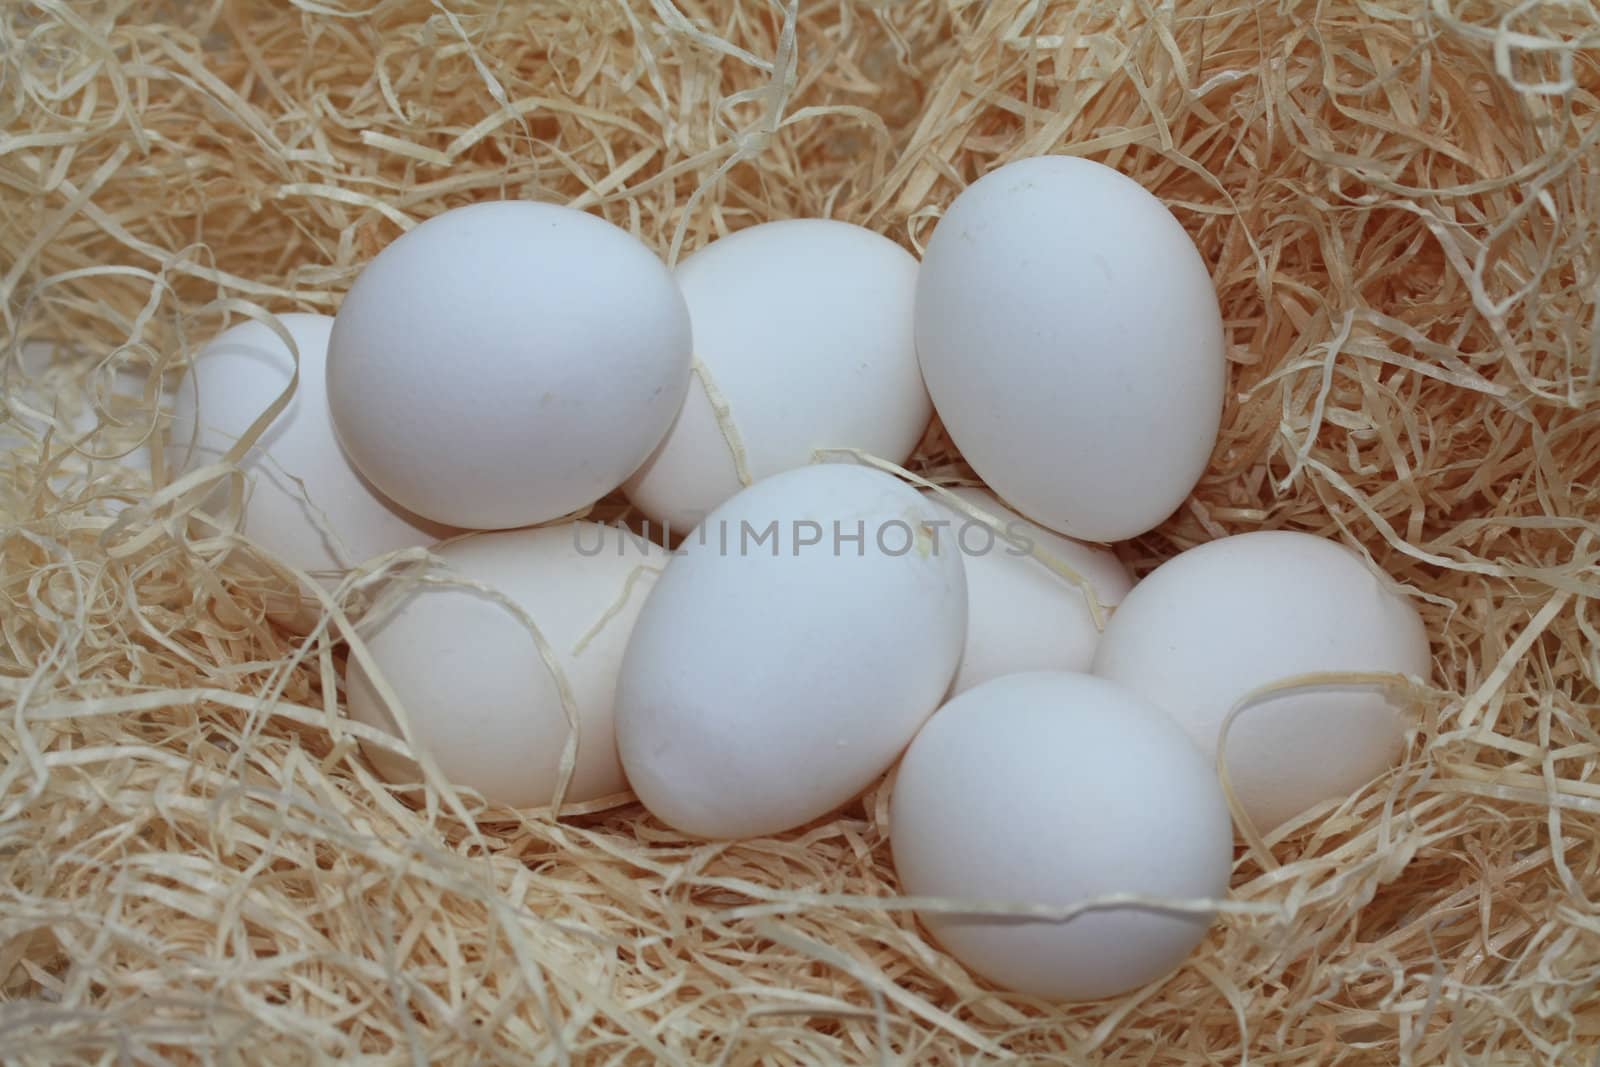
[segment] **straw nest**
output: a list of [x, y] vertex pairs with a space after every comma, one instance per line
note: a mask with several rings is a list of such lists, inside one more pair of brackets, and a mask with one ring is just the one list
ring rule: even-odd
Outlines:
[[[605, 1062], [1588, 1063], [1600, 1042], [1600, 731], [1600, 347], [1595, 330], [1600, 183], [1595, 174], [1600, 27], [1589, 5], [1321, 0], [1250, 3], [636, 0], [606, 4], [297, 0], [292, 4], [36, 1], [0, 9], [0, 269], [6, 445], [0, 480], [0, 1057], [23, 1062]], [[1182, 512], [1125, 551], [1137, 569], [1225, 532], [1290, 527], [1358, 544], [1422, 606], [1434, 638], [1436, 688], [1415, 694], [1416, 725], [1403, 766], [1355, 797], [1239, 847], [1231, 909], [1179, 974], [1111, 1002], [1057, 1008], [983, 987], [937, 950], [894, 899], [882, 784], [833, 819], [775, 839], [708, 845], [679, 839], [632, 804], [561, 816], [496, 809], [433, 784], [411, 805], [373, 776], [337, 703], [342, 613], [304, 642], [264, 624], [253, 549], [220, 521], [207, 532], [182, 521], [196, 494], [145, 463], [169, 373], [231, 318], [297, 309], [331, 311], [366, 258], [420, 219], [476, 198], [529, 197], [576, 203], [631, 229], [672, 259], [734, 229], [773, 218], [821, 214], [865, 224], [916, 249], [962, 185], [1004, 160], [1047, 152], [1083, 153], [1135, 176], [1169, 204], [1212, 264], [1230, 338], [1231, 390], [1211, 470]], [[941, 477], [962, 471], [936, 429], [912, 466]]]

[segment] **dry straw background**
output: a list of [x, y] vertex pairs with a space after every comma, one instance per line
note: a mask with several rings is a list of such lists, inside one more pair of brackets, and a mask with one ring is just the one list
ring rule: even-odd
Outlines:
[[[17, 1062], [725, 1063], [1590, 1064], [1600, 1049], [1600, 346], [1593, 321], [1600, 274], [1600, 20], [1589, 3], [1500, 5], [1382, 0], [1037, 3], [1018, 0], [614, 0], [610, 2], [38, 0], [0, 5], [0, 365], [5, 387], [0, 523], [0, 1058]], [[297, 309], [331, 312], [364, 260], [415, 222], [474, 198], [535, 197], [576, 203], [630, 228], [670, 258], [763, 219], [822, 214], [862, 223], [916, 248], [961, 186], [1003, 160], [1047, 152], [1081, 153], [1132, 173], [1169, 203], [1212, 264], [1230, 335], [1231, 397], [1210, 472], [1182, 512], [1126, 551], [1141, 571], [1190, 544], [1248, 528], [1296, 528], [1358, 544], [1421, 605], [1435, 638], [1437, 689], [1415, 694], [1416, 728], [1403, 767], [1354, 798], [1239, 848], [1232, 910], [1180, 974], [1112, 1002], [1057, 1008], [979, 987], [893, 906], [883, 785], [833, 819], [777, 839], [705, 846], [681, 840], [631, 806], [561, 817], [493, 809], [433, 786], [413, 808], [370, 774], [337, 707], [340, 650], [328, 631], [303, 643], [262, 624], [260, 593], [237, 537], [180, 522], [195, 496], [118, 459], [153, 436], [161, 378], [232, 317]], [[936, 430], [916, 466], [943, 476], [961, 473]]]

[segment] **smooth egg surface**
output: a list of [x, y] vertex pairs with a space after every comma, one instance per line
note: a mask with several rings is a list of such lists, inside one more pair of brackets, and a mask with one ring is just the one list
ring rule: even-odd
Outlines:
[[1208, 268], [1183, 227], [1165, 206], [1139, 184], [1109, 167], [1078, 158], [1044, 156], [1012, 162], [980, 178], [955, 199], [938, 223], [924, 254], [915, 303], [916, 342], [929, 394], [953, 441], [986, 484], [1026, 517], [1073, 538], [1102, 542], [1126, 539], [1155, 527], [1179, 506], [1200, 478], [1218, 436], [1226, 374], [1222, 319]]
[[960, 668], [952, 685], [952, 695], [1006, 674], [1037, 670], [1089, 671], [1101, 632], [1084, 591], [1031, 554], [1035, 547], [1087, 580], [1101, 607], [1102, 624], [1132, 586], [1132, 579], [1118, 558], [1105, 548], [1074, 541], [1027, 521], [984, 489], [959, 487], [950, 490], [958, 499], [1000, 522], [996, 532], [929, 492], [925, 495], [949, 523], [941, 532], [964, 556], [968, 591], [968, 630]]
[[960, 554], [935, 551], [927, 525], [937, 514], [918, 492], [893, 477], [855, 465], [824, 464], [798, 468], [758, 482], [721, 504], [686, 540], [643, 607], [622, 667], [617, 694], [617, 737], [623, 765], [640, 800], [661, 820], [687, 835], [710, 838], [753, 837], [785, 831], [823, 815], [849, 800], [888, 767], [943, 696], [956, 669], [966, 625], [966, 585]]
[[581, 211], [542, 203], [503, 200], [456, 208], [427, 220], [383, 249], [362, 271], [340, 307], [330, 342], [327, 389], [335, 426], [357, 467], [387, 495], [417, 513], [454, 526], [482, 529], [518, 527], [553, 520], [591, 504], [619, 486], [658, 445], [682, 404], [689, 382], [691, 335], [687, 309], [671, 273], [649, 248], [615, 225]]
[[[277, 316], [298, 349], [300, 375], [294, 395], [239, 462], [249, 481], [240, 530], [292, 566], [333, 577], [353, 565], [394, 550], [428, 545], [455, 531], [408, 512], [383, 496], [357, 472], [341, 449], [332, 426], [325, 389], [325, 365], [333, 318], [319, 314], [288, 313]], [[191, 471], [218, 461], [290, 384], [295, 368], [294, 355], [277, 333], [261, 321], [249, 320], [229, 328], [200, 350], [177, 390], [167, 458], [177, 469]], [[316, 618], [310, 600], [289, 591], [269, 599], [270, 614], [279, 622], [304, 630]], [[219, 489], [206, 503], [214, 511], [226, 503], [226, 490]]]
[[[527, 626], [511, 611], [481, 590], [431, 583], [406, 593], [398, 605], [363, 624], [361, 633], [380, 672], [398, 698], [412, 728], [415, 746], [426, 749], [452, 784], [476, 789], [489, 801], [515, 807], [542, 807], [552, 802], [571, 729], [557, 681]], [[451, 574], [492, 588], [527, 613], [547, 644], [570, 689], [579, 730], [576, 761], [565, 800], [574, 804], [622, 792], [627, 787], [614, 741], [613, 702], [618, 669], [639, 610], [668, 557], [667, 550], [613, 526], [578, 521], [533, 529], [474, 534], [435, 550]], [[351, 718], [403, 737], [397, 716], [385, 702], [364, 665], [352, 655], [346, 675]], [[421, 772], [412, 761], [370, 744], [363, 747], [384, 778], [397, 783], [420, 782]]]
[[[684, 260], [675, 273], [689, 308], [700, 369], [669, 436], [624, 487], [631, 501], [654, 520], [683, 533], [742, 487], [733, 447], [740, 447], [747, 477], [755, 480], [810, 463], [817, 448], [856, 448], [898, 464], [910, 456], [933, 413], [918, 365], [913, 334], [913, 308], [918, 262], [896, 243], [862, 227], [824, 219], [794, 219], [761, 224], [723, 237]], [[719, 422], [708, 384], [727, 408]]]
[[1092, 676], [1060, 672], [1032, 672], [1003, 676], [964, 692], [938, 711], [916, 737], [900, 764], [891, 799], [891, 844], [895, 868], [906, 895], [943, 899], [969, 911], [922, 911], [919, 917], [940, 944], [974, 971], [1009, 989], [1050, 999], [1085, 1000], [1114, 995], [1159, 978], [1179, 966], [1207, 931], [1212, 915], [1129, 907], [1084, 912], [1066, 921], [980, 914], [981, 907], [1028, 905], [1065, 908], [1115, 894], [1211, 901], [1226, 894], [1232, 862], [1232, 831], [1225, 799], [1210, 765], [1186, 735], [1161, 711], [1122, 687]]
[[[1428, 679], [1431, 662], [1427, 633], [1415, 606], [1385, 585], [1354, 552], [1333, 541], [1298, 532], [1262, 531], [1222, 538], [1179, 554], [1143, 579], [1116, 610], [1097, 651], [1092, 671], [1124, 686], [1168, 711], [1214, 760], [1228, 713], [1252, 690], [1296, 676], [1322, 672], [1389, 672]], [[1242, 711], [1228, 730], [1225, 747], [1228, 776], [1245, 811], [1260, 830], [1268, 831], [1319, 802], [1352, 793], [1393, 765], [1401, 750], [1406, 722], [1402, 711], [1375, 688], [1332, 684], [1273, 696]]]

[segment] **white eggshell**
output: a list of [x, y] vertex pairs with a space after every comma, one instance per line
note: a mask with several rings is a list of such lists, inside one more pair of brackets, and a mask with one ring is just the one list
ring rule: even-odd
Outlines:
[[900, 765], [891, 800], [891, 841], [894, 864], [906, 895], [947, 899], [974, 912], [920, 913], [933, 937], [967, 967], [1006, 988], [1050, 999], [1081, 1000], [1113, 995], [1158, 979], [1179, 965], [1206, 933], [1211, 915], [1131, 908], [1089, 911], [1067, 921], [977, 915], [981, 906], [1032, 905], [1064, 908], [1121, 892], [1189, 900], [1224, 896], [1232, 861], [1232, 833], [1226, 802], [1212, 769], [1182, 731], [1162, 712], [1119, 686], [1087, 675], [1034, 671], [996, 679], [965, 692], [940, 709], [915, 738]]
[[1208, 269], [1185, 231], [1163, 204], [1138, 184], [1109, 167], [1073, 157], [1038, 157], [1008, 164], [978, 180], [956, 198], [938, 224], [925, 252], [916, 295], [916, 339], [927, 388], [952, 439], [985, 482], [1023, 514], [1063, 534], [1095, 542], [1125, 539], [1154, 527], [1179, 506], [1203, 473], [1218, 433], [1225, 380], [1224, 330]]
[[[855, 447], [897, 463], [906, 460], [925, 430], [933, 411], [918, 367], [912, 325], [917, 262], [911, 254], [888, 239], [858, 226], [824, 219], [794, 219], [757, 225], [718, 240], [682, 262], [675, 273], [691, 313], [696, 356], [725, 403], [751, 479], [761, 478], [810, 463], [818, 448]], [[654, 454], [624, 487], [631, 501], [653, 520], [684, 532], [741, 488], [733, 453], [702, 380], [697, 377], [670, 433]]]
[[[570, 728], [556, 681], [526, 626], [487, 594], [457, 586], [431, 584], [409, 593], [395, 611], [361, 630], [376, 663], [408, 715], [416, 745], [428, 751], [451, 783], [477, 790], [490, 801], [516, 807], [542, 807], [552, 801]], [[576, 804], [627, 789], [615, 747], [612, 710], [617, 671], [638, 612], [668, 556], [667, 550], [611, 526], [579, 521], [550, 527], [473, 535], [439, 548], [436, 553], [456, 576], [474, 580], [501, 593], [529, 615], [552, 650], [574, 698], [580, 731], [574, 771], [565, 800]], [[402, 735], [398, 723], [358, 659], [352, 657], [346, 675], [351, 718]], [[420, 770], [409, 760], [368, 745], [365, 750], [381, 774], [395, 783], [420, 781]]]
[[790, 829], [829, 812], [863, 789], [892, 762], [942, 697], [957, 666], [965, 625], [966, 585], [959, 553], [935, 551], [925, 524], [937, 515], [916, 490], [887, 475], [854, 465], [826, 464], [791, 470], [756, 483], [716, 508], [679, 549], [642, 611], [622, 667], [617, 694], [617, 733], [622, 762], [639, 799], [664, 822], [689, 835], [711, 838], [762, 836]]
[[[425, 546], [454, 531], [406, 512], [386, 499], [361, 477], [341, 450], [329, 416], [324, 376], [332, 317], [291, 312], [277, 316], [299, 351], [300, 375], [295, 394], [240, 461], [249, 481], [241, 531], [289, 564], [310, 572], [340, 572], [372, 557], [403, 548]], [[200, 350], [177, 390], [166, 461], [178, 470], [192, 470], [218, 461], [289, 384], [294, 370], [293, 354], [271, 327], [250, 319], [228, 329]], [[304, 630], [314, 616], [308, 598], [286, 592], [282, 598], [269, 598], [269, 614], [278, 622]], [[227, 500], [221, 489], [208, 500], [208, 508], [220, 508]]]
[[[1125, 599], [1110, 621], [1094, 660], [1093, 673], [1120, 683], [1167, 710], [1214, 759], [1222, 726], [1234, 705], [1254, 689], [1293, 676], [1326, 671], [1387, 672], [1428, 677], [1431, 665], [1427, 634], [1414, 606], [1385, 587], [1358, 555], [1335, 542], [1296, 532], [1251, 532], [1204, 544], [1168, 561], [1143, 580]], [[1350, 794], [1394, 764], [1403, 743], [1404, 717], [1379, 691], [1331, 686], [1273, 697], [1242, 712], [1227, 732], [1226, 751], [1229, 778], [1244, 808], [1259, 829], [1267, 831], [1323, 800]]]
[[965, 561], [968, 595], [968, 629], [961, 663], [952, 686], [951, 696], [1001, 675], [1037, 670], [1088, 671], [1101, 634], [1083, 591], [1030, 554], [1036, 546], [1089, 581], [1106, 617], [1132, 586], [1132, 578], [1111, 551], [1068, 539], [1024, 519], [983, 489], [959, 487], [949, 490], [960, 499], [1002, 523], [999, 533], [945, 503], [935, 492], [926, 495], [950, 524], [939, 531], [942, 541], [960, 550]]
[[421, 515], [464, 528], [508, 528], [549, 521], [589, 505], [614, 489], [646, 459], [668, 430], [688, 387], [691, 347], [688, 312], [669, 270], [649, 249], [623, 230], [581, 211], [541, 203], [508, 201], [468, 205], [431, 218], [386, 247], [359, 275], [338, 313], [330, 346], [328, 389], [335, 426], [357, 467], [386, 494]]

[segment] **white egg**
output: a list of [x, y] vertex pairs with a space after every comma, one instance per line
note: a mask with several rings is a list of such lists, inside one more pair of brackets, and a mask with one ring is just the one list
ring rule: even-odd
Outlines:
[[[340, 448], [329, 417], [324, 374], [332, 317], [291, 312], [277, 316], [299, 349], [300, 375], [294, 395], [239, 463], [249, 480], [241, 531], [293, 567], [334, 578], [348, 567], [390, 551], [429, 544], [455, 531], [410, 514], [380, 494], [358, 474]], [[294, 370], [293, 355], [276, 332], [262, 322], [247, 320], [225, 331], [199, 351], [176, 393], [167, 460], [177, 470], [192, 470], [219, 461], [289, 384]], [[287, 590], [268, 599], [269, 614], [279, 623], [304, 630], [316, 619], [315, 603], [309, 595]], [[207, 500], [207, 509], [218, 510], [226, 503], [226, 490], [220, 489]]]
[[619, 486], [658, 445], [683, 402], [689, 379], [691, 344], [687, 309], [669, 270], [649, 249], [623, 230], [581, 211], [535, 202], [491, 202], [457, 208], [430, 219], [390, 244], [362, 271], [339, 310], [329, 349], [328, 390], [335, 425], [356, 466], [384, 493], [417, 513], [455, 526], [490, 529], [543, 523], [586, 507]]
[[[407, 714], [417, 746], [428, 751], [450, 782], [477, 790], [490, 801], [516, 807], [547, 806], [554, 798], [563, 753], [571, 731], [556, 680], [527, 628], [510, 610], [480, 591], [438, 583], [408, 592], [394, 611], [361, 628], [373, 658]], [[615, 747], [612, 708], [618, 666], [640, 608], [669, 555], [666, 550], [613, 526], [578, 522], [540, 528], [471, 535], [436, 550], [452, 573], [497, 590], [529, 615], [548, 645], [571, 690], [579, 728], [576, 762], [565, 801], [577, 803], [617, 793], [627, 788]], [[398, 722], [359, 661], [352, 656], [346, 675], [351, 718], [401, 735]], [[381, 774], [397, 783], [420, 781], [420, 770], [410, 761], [372, 745], [364, 748]]]
[[1226, 802], [1211, 767], [1182, 731], [1162, 712], [1119, 686], [1087, 675], [1034, 671], [996, 679], [965, 692], [940, 709], [919, 733], [901, 763], [891, 797], [891, 842], [894, 865], [906, 895], [941, 898], [969, 911], [920, 913], [934, 939], [972, 970], [1009, 989], [1046, 998], [1080, 1000], [1110, 996], [1158, 979], [1179, 965], [1206, 933], [1211, 914], [1132, 908], [1086, 911], [1067, 921], [978, 914], [983, 906], [1027, 905], [1065, 908], [1122, 893], [1186, 900], [1217, 899], [1226, 894], [1232, 859], [1232, 834]]
[[986, 483], [1025, 516], [1070, 536], [1096, 542], [1126, 539], [1156, 526], [1180, 505], [1203, 473], [1219, 429], [1225, 377], [1223, 325], [1207, 267], [1181, 225], [1156, 197], [1114, 169], [1074, 157], [1038, 157], [1008, 164], [976, 181], [950, 204], [926, 248], [916, 295], [916, 339], [927, 387], [952, 440]]
[[894, 760], [946, 691], [960, 655], [966, 609], [965, 578], [959, 553], [935, 551], [927, 525], [937, 514], [918, 492], [888, 475], [854, 465], [824, 464], [785, 472], [756, 483], [716, 508], [681, 547], [645, 604], [621, 669], [617, 695], [617, 739], [622, 762], [639, 799], [664, 822], [689, 835], [711, 838], [750, 837], [778, 833], [826, 814], [865, 788]]
[[1068, 539], [1025, 520], [983, 489], [956, 487], [949, 492], [1002, 523], [999, 533], [942, 501], [936, 493], [926, 494], [950, 525], [940, 529], [940, 537], [961, 551], [965, 561], [968, 595], [968, 629], [961, 663], [952, 686], [952, 695], [1002, 675], [1035, 670], [1088, 671], [1101, 633], [1084, 591], [1031, 555], [1035, 546], [1089, 581], [1102, 608], [1102, 621], [1133, 585], [1125, 566], [1109, 550]]
[[917, 262], [910, 253], [886, 238], [858, 226], [824, 219], [793, 219], [757, 225], [718, 240], [682, 262], [675, 273], [689, 308], [700, 372], [670, 433], [647, 463], [624, 486], [631, 501], [653, 520], [685, 532], [742, 486], [725, 425], [719, 421], [705, 383], [709, 379], [723, 403], [750, 478], [755, 480], [810, 463], [819, 447], [857, 448], [899, 464], [909, 456], [930, 421], [932, 408], [918, 368], [912, 325]]
[[[1214, 759], [1221, 730], [1232, 707], [1254, 689], [1291, 677], [1318, 672], [1390, 672], [1427, 678], [1431, 663], [1426, 628], [1408, 600], [1388, 590], [1358, 555], [1333, 541], [1295, 532], [1253, 532], [1220, 539], [1180, 554], [1151, 573], [1124, 599], [1107, 627], [1093, 664], [1094, 673], [1117, 682], [1167, 710]], [[1331, 685], [1274, 696], [1241, 712], [1226, 734], [1228, 776], [1244, 809], [1258, 828], [1266, 832], [1319, 802], [1352, 793], [1391, 766], [1401, 750], [1405, 724], [1402, 712], [1374, 690]]]

